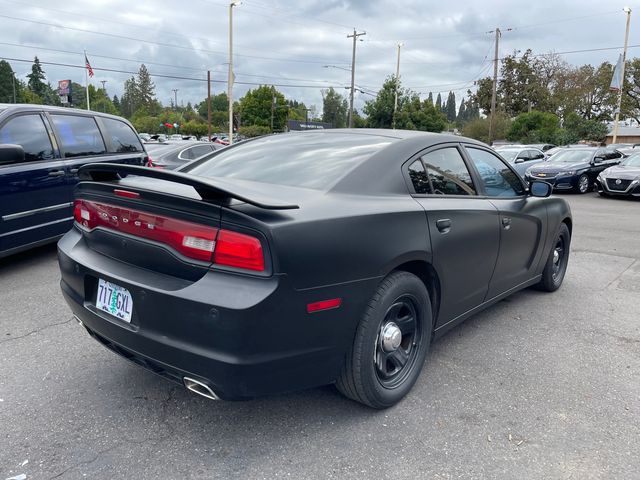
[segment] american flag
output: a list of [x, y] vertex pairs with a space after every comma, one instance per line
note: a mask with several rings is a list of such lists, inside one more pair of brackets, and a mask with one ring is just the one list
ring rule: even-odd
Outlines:
[[94, 75], [93, 69], [92, 68], [86, 55], [85, 53], [85, 62], [89, 77], [93, 77]]

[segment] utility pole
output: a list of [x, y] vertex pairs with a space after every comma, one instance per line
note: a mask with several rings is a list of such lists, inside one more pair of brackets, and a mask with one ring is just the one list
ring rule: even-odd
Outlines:
[[15, 79], [15, 74], [16, 73], [12, 72], [12, 77], [13, 95], [13, 102], [15, 105], [16, 101], [16, 96]]
[[501, 33], [499, 28], [495, 28], [495, 42], [494, 65], [494, 69], [492, 90], [491, 107], [489, 126], [489, 135], [488, 142], [491, 146], [493, 139], [494, 119], [496, 107], [497, 86], [498, 66], [499, 41]]
[[396, 76], [395, 78], [396, 82], [395, 87], [394, 106], [392, 122], [392, 128], [395, 129], [396, 127], [396, 117], [398, 101], [399, 76], [400, 68], [400, 52], [402, 43], [398, 43], [397, 48], [397, 61]]
[[271, 133], [273, 133], [274, 129], [274, 115], [275, 105], [276, 99], [274, 91], [273, 92], [274, 88], [272, 85], [272, 93], [271, 112]]
[[351, 75], [350, 106], [348, 123], [348, 127], [352, 129], [353, 123], [353, 112], [354, 96], [355, 68], [355, 64], [356, 44], [358, 37], [366, 35], [366, 32], [357, 33], [356, 29], [354, 29], [353, 34], [346, 37], [349, 38], [353, 38], [352, 62], [351, 67]]
[[[107, 97], [106, 93], [106, 89], [105, 84], [108, 82], [105, 80], [101, 80], [103, 93], [104, 93], [105, 97]], [[103, 103], [103, 112], [105, 112], [106, 106], [106, 101], [104, 105]]]
[[615, 114], [613, 137], [612, 143], [616, 143], [617, 139], [619, 121], [625, 76], [626, 53], [627, 53], [628, 40], [630, 25], [631, 7], [624, 7], [624, 11], [627, 15], [625, 36], [620, 75], [620, 82], [617, 101], [617, 108]]
[[207, 112], [208, 134], [208, 141], [211, 142], [211, 78], [210, 69], [207, 72]]
[[228, 104], [229, 118], [229, 145], [233, 145], [233, 98], [232, 94], [233, 90], [233, 85], [235, 78], [233, 71], [233, 7], [239, 5], [241, 1], [232, 1], [229, 5], [229, 58], [228, 81], [228, 98], [229, 106]]
[[172, 92], [173, 90], [175, 101], [174, 99], [174, 104], [176, 111], [178, 108], [177, 95], [177, 91], [178, 93], [179, 89], [172, 89]]

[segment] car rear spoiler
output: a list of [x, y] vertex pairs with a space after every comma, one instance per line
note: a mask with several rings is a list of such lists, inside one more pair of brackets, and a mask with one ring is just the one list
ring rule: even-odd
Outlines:
[[178, 172], [146, 167], [108, 163], [97, 163], [85, 165], [81, 167], [78, 174], [81, 181], [91, 181], [102, 182], [119, 180], [129, 175], [151, 178], [192, 186], [204, 201], [236, 199], [264, 209], [275, 210], [298, 209], [298, 205], [284, 202], [270, 197], [265, 193], [245, 187], [227, 179], [220, 178], [210, 179]]

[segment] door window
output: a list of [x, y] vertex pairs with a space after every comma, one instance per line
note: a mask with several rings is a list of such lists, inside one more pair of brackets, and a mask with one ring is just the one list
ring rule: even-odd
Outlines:
[[476, 191], [470, 174], [458, 149], [454, 147], [448, 147], [430, 152], [424, 155], [422, 159], [430, 185], [430, 193], [444, 195], [475, 195]]
[[476, 148], [466, 147], [469, 155], [479, 174], [487, 195], [493, 197], [512, 197], [519, 196], [524, 194], [524, 188], [518, 176], [500, 159], [496, 156], [484, 150]]
[[102, 118], [102, 121], [106, 129], [106, 134], [111, 140], [112, 148], [110, 149], [113, 153], [142, 152], [143, 150], [140, 140], [137, 134], [132, 130], [130, 126], [123, 122], [118, 120], [107, 118]]
[[74, 115], [60, 115], [56, 114], [51, 116], [52, 121], [56, 128], [66, 158], [104, 154], [106, 150], [101, 134], [93, 117]]
[[544, 158], [544, 154], [542, 151], [534, 150], [529, 150], [529, 153], [530, 159], [535, 160], [540, 160]]
[[39, 115], [33, 114], [31, 115], [22, 115], [11, 118], [0, 130], [0, 144], [14, 144], [21, 145], [25, 152], [25, 161], [49, 160], [55, 157], [49, 136], [42, 119]]

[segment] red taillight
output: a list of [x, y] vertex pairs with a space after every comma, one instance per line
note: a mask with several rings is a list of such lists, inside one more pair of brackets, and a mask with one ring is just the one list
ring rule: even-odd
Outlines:
[[147, 162], [146, 166], [149, 167], [154, 167], [154, 164], [151, 156], [149, 155], [147, 158]]
[[[165, 244], [186, 257], [225, 266], [256, 271], [265, 271], [264, 253], [259, 239], [242, 233], [221, 229], [133, 209], [84, 200], [75, 200], [74, 205], [74, 218], [84, 229], [89, 230], [99, 227], [136, 236]], [[120, 191], [130, 193], [136, 192]]]
[[254, 237], [240, 233], [226, 230], [220, 230], [214, 254], [214, 263], [227, 266], [257, 271], [264, 271], [265, 267], [264, 262], [264, 256], [260, 240]]
[[337, 308], [341, 306], [341, 298], [335, 298], [333, 299], [325, 300], [308, 304], [307, 307], [307, 312], [312, 313], [324, 310], [332, 309]]

